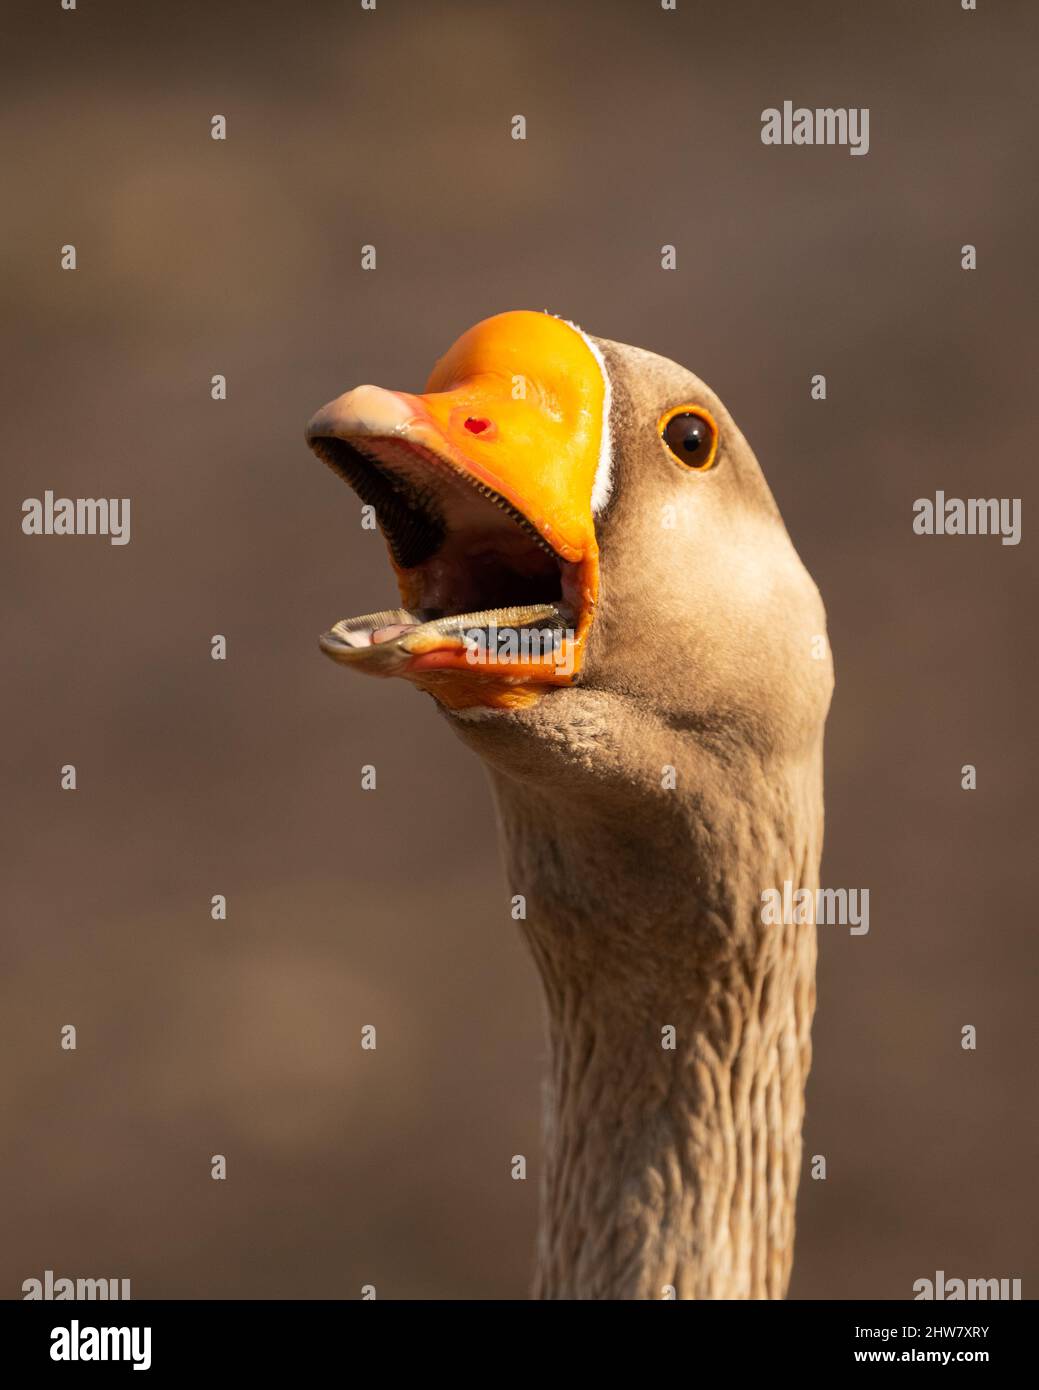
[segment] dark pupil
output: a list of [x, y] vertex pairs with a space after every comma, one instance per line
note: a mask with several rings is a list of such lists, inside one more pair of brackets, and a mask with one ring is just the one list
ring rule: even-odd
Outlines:
[[665, 438], [670, 448], [682, 457], [695, 458], [702, 449], [708, 434], [706, 423], [700, 417], [693, 415], [681, 415], [673, 418], [668, 424], [665, 431]]

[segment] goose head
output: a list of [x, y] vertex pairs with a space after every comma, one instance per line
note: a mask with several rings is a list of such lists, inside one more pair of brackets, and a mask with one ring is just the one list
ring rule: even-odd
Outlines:
[[[717, 395], [692, 372], [649, 351], [597, 338], [548, 313], [514, 311], [488, 318], [463, 334], [436, 364], [422, 395], [363, 384], [331, 401], [309, 421], [309, 447], [374, 510], [398, 584], [400, 604], [336, 623], [320, 640], [327, 655], [359, 672], [407, 679], [436, 699], [468, 742], [505, 769], [551, 779], [554, 768], [570, 774], [581, 728], [649, 717], [708, 740], [742, 743], [757, 759], [796, 754], [820, 735], [832, 680], [821, 598], [795, 551], [763, 474], [742, 433]], [[549, 740], [560, 754], [556, 764], [529, 753]]]

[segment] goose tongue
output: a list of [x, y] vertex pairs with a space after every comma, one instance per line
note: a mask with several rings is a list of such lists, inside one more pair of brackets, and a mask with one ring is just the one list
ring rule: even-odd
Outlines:
[[370, 643], [375, 646], [394, 639], [418, 624], [418, 620], [405, 623], [397, 623], [374, 629], [370, 635]]
[[545, 602], [430, 618], [404, 609], [386, 610], [338, 622], [319, 639], [322, 650], [335, 660], [365, 673], [387, 675], [400, 673], [413, 658], [436, 650], [466, 649], [465, 634], [484, 629], [517, 629], [538, 625], [550, 628], [566, 628], [570, 621], [564, 609], [555, 603]]

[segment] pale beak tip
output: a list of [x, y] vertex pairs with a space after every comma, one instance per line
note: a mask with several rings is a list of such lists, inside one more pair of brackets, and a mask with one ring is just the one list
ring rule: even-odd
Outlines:
[[319, 409], [306, 426], [305, 437], [309, 444], [318, 438], [330, 436], [346, 440], [353, 438], [374, 435], [389, 437], [402, 433], [415, 416], [413, 404], [399, 393], [366, 383], [347, 392]]

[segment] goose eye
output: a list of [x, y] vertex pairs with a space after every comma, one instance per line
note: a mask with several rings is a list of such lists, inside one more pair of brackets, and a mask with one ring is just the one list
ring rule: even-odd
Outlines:
[[693, 411], [679, 411], [662, 421], [662, 438], [673, 455], [686, 466], [702, 471], [707, 469], [714, 462], [717, 440], [717, 429], [707, 412]]

